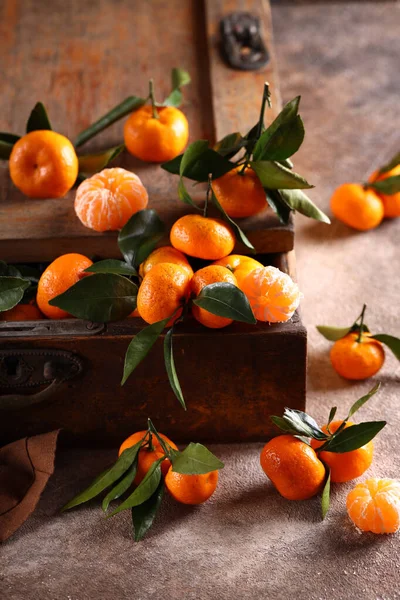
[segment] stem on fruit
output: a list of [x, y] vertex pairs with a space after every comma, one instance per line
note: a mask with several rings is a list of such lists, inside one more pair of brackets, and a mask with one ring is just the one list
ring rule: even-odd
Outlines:
[[269, 108], [271, 108], [270, 94], [269, 87], [269, 83], [265, 81], [264, 86], [261, 108], [260, 111], [260, 115], [258, 124], [257, 135], [257, 140], [260, 136], [262, 131], [262, 129], [264, 122], [264, 116], [266, 103], [268, 103]]
[[154, 92], [154, 84], [153, 79], [149, 79], [149, 97], [151, 101], [152, 109], [152, 117], [159, 120], [159, 116], [156, 107]]
[[359, 343], [362, 341], [363, 326], [364, 322], [364, 317], [366, 309], [366, 304], [364, 304], [363, 307], [361, 314], [359, 318], [361, 319], [360, 323], [360, 327], [358, 336], [356, 341]]
[[208, 183], [207, 187], [205, 204], [203, 212], [203, 216], [205, 217], [207, 216], [208, 206], [210, 201], [210, 197], [212, 192], [212, 186], [211, 188], [212, 180], [212, 175], [210, 172], [208, 175]]

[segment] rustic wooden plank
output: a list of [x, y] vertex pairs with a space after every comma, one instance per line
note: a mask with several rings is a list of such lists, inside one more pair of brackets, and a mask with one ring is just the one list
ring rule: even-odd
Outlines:
[[[45, 103], [55, 128], [72, 138], [91, 122], [127, 96], [133, 94], [146, 94], [149, 76], [154, 76], [159, 99], [168, 92], [170, 68], [180, 65], [191, 73], [192, 83], [185, 91], [184, 111], [190, 121], [190, 139], [213, 139], [215, 134], [229, 130], [244, 129], [256, 119], [265, 72], [249, 75], [233, 71], [219, 61], [216, 47], [209, 45], [212, 61], [218, 61], [211, 75], [213, 82], [211, 89], [207, 50], [206, 27], [203, 2], [196, 0], [170, 0], [167, 5], [163, 0], [142, 3], [138, 11], [136, 3], [123, 0], [114, 3], [104, 0], [83, 4], [78, 0], [53, 0], [50, 12], [47, 5], [33, 0], [7, 0], [0, 5], [0, 34], [2, 41], [2, 93], [0, 99], [0, 130], [23, 134], [27, 117], [34, 103], [40, 99]], [[0, 163], [0, 258], [10, 261], [33, 260], [52, 260], [63, 252], [77, 251], [102, 257], [118, 257], [115, 233], [99, 234], [83, 227], [75, 216], [73, 209], [74, 190], [63, 199], [43, 200], [26, 199], [9, 180], [7, 163]], [[177, 179], [156, 166], [143, 163], [125, 153], [116, 163], [138, 173], [149, 192], [150, 205], [157, 210], [168, 226], [189, 209], [176, 198]], [[283, 227], [269, 208], [261, 215], [245, 221], [244, 226], [251, 240], [261, 252], [282, 252], [293, 248], [293, 223]], [[83, 151], [98, 150], [121, 142], [123, 122], [116, 124], [83, 147]], [[271, 52], [270, 19], [262, 0], [251, 0], [250, 7], [263, 16], [264, 30]], [[221, 0], [211, 3], [216, 27], [219, 17], [234, 5]], [[273, 63], [267, 72], [269, 80], [278, 86]], [[211, 14], [207, 17], [209, 36], [215, 41], [216, 30], [211, 30]], [[246, 85], [238, 84], [245, 75]], [[220, 83], [219, 89], [214, 85], [217, 77]], [[211, 94], [216, 94], [213, 108]], [[230, 92], [221, 96], [223, 88]], [[203, 192], [196, 190], [196, 198]]]

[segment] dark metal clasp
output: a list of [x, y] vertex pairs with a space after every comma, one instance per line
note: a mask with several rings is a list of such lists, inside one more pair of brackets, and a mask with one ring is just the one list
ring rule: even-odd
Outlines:
[[220, 27], [222, 38], [222, 51], [225, 58], [230, 66], [236, 69], [245, 70], [256, 70], [266, 65], [270, 61], [270, 56], [261, 36], [261, 25], [259, 17], [246, 12], [234, 12], [223, 18], [220, 23]]

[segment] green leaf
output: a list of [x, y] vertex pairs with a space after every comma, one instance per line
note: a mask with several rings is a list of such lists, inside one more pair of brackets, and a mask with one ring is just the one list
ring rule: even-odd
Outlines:
[[117, 121], [145, 104], [148, 98], [143, 98], [136, 96], [130, 96], [108, 112], [82, 132], [76, 137], [74, 144], [77, 147], [81, 146], [90, 139]]
[[9, 265], [4, 261], [0, 260], [0, 277], [4, 276], [22, 278], [21, 273], [14, 265]]
[[91, 483], [89, 487], [77, 495], [64, 506], [61, 510], [64, 511], [86, 502], [90, 500], [102, 492], [121, 478], [132, 466], [136, 459], [136, 457], [145, 437], [144, 435], [143, 439], [133, 446], [125, 450], [120, 456], [113, 466], [108, 469], [101, 474]]
[[389, 162], [379, 169], [379, 174], [382, 174], [386, 172], [390, 171], [394, 168], [399, 164], [400, 164], [400, 153], [399, 151]]
[[21, 277], [28, 280], [32, 283], [38, 283], [39, 279], [40, 279], [41, 273], [39, 269], [26, 265], [13, 265], [14, 270], [18, 272]]
[[179, 156], [168, 162], [161, 165], [163, 169], [171, 173], [180, 175], [199, 182], [207, 182], [210, 174], [212, 174], [213, 179], [220, 177], [235, 167], [233, 163], [208, 146], [208, 141], [204, 140], [199, 140], [189, 145], [184, 154]]
[[380, 421], [376, 422], [366, 422], [350, 426], [342, 430], [337, 434], [335, 434], [324, 444], [317, 450], [321, 451], [326, 451], [338, 453], [342, 453], [355, 450], [363, 446], [373, 439], [386, 424], [386, 421]]
[[234, 231], [236, 239], [244, 244], [248, 248], [253, 251], [255, 251], [254, 247], [248, 239], [241, 228], [237, 224], [235, 221], [233, 221], [225, 211], [222, 206], [219, 202], [213, 190], [212, 191], [212, 201], [218, 210], [221, 214], [223, 218], [231, 227]]
[[134, 529], [134, 538], [136, 542], [139, 542], [145, 535], [151, 527], [157, 514], [163, 497], [165, 487], [163, 481], [161, 480], [156, 490], [149, 499], [139, 505], [132, 508], [132, 518]]
[[325, 484], [323, 490], [321, 500], [322, 519], [324, 520], [329, 510], [330, 504], [330, 491], [331, 475], [330, 470], [327, 466], [327, 476]]
[[200, 211], [201, 211], [201, 208], [194, 202], [192, 198], [188, 192], [183, 180], [181, 176], [179, 181], [178, 188], [178, 196], [180, 200], [189, 205], [190, 205]]
[[185, 402], [176, 370], [175, 365], [173, 353], [173, 333], [174, 329], [172, 326], [168, 331], [165, 336], [164, 343], [164, 355], [165, 365], [170, 385], [177, 398], [181, 404], [186, 411], [186, 406]]
[[173, 68], [171, 73], [171, 77], [172, 91], [162, 104], [164, 106], [170, 106], [179, 107], [181, 103], [182, 99], [181, 87], [187, 85], [192, 81], [188, 72], [182, 69], [178, 68]]
[[274, 415], [270, 417], [272, 421], [278, 428], [287, 433], [297, 434], [297, 430], [294, 428], [281, 417]]
[[89, 176], [102, 170], [112, 161], [124, 150], [125, 146], [122, 144], [94, 154], [83, 155], [78, 157], [79, 167], [79, 172], [85, 176]]
[[285, 160], [297, 152], [303, 142], [305, 133], [303, 123], [301, 118], [298, 114], [294, 119], [279, 126], [276, 130], [271, 133], [271, 126], [262, 134], [255, 147], [253, 156], [254, 160], [272, 160], [281, 161]]
[[229, 318], [234, 320], [252, 324], [256, 324], [256, 320], [248, 300], [244, 293], [236, 286], [230, 283], [224, 282], [219, 282], [205, 286], [201, 291], [197, 298], [193, 300], [194, 304], [218, 316]]
[[247, 141], [239, 132], [235, 132], [226, 136], [216, 143], [213, 149], [221, 155], [229, 159], [236, 155], [239, 150], [246, 146]]
[[385, 179], [366, 184], [368, 187], [373, 189], [380, 193], [387, 195], [392, 195], [400, 192], [400, 175], [396, 175], [394, 176], [388, 177]]
[[333, 420], [335, 416], [337, 411], [337, 407], [332, 407], [329, 414], [328, 421], [328, 426], [330, 425]]
[[113, 259], [106, 259], [93, 264], [84, 271], [87, 273], [107, 273], [123, 275], [128, 276], [137, 276], [137, 271], [130, 265], [122, 261]]
[[133, 215], [119, 233], [118, 240], [119, 247], [127, 263], [136, 267], [142, 263], [154, 249], [163, 236], [165, 231], [165, 225], [154, 209], [143, 209]]
[[30, 286], [30, 282], [24, 279], [18, 277], [4, 276], [0, 276], [0, 312], [6, 311], [11, 309], [19, 303], [23, 299], [24, 291]]
[[291, 212], [291, 210], [283, 199], [279, 190], [271, 190], [264, 188], [266, 195], [266, 199], [270, 207], [272, 208], [279, 218], [279, 220], [284, 224], [288, 224]]
[[222, 469], [225, 465], [202, 444], [194, 443], [190, 443], [183, 451], [173, 454], [171, 458], [172, 466], [172, 471], [189, 475], [204, 474], [216, 470]]
[[157, 489], [161, 480], [161, 469], [160, 464], [165, 459], [165, 455], [163, 457], [154, 462], [139, 485], [129, 497], [117, 508], [108, 516], [111, 517], [124, 510], [132, 508], [141, 504], [148, 500]]
[[26, 128], [27, 133], [37, 130], [52, 130], [51, 124], [44, 106], [42, 102], [38, 102], [33, 109], [29, 117]]
[[105, 497], [102, 502], [102, 511], [107, 512], [109, 505], [112, 501], [117, 499], [125, 493], [133, 483], [136, 474], [137, 468], [137, 462], [136, 459], [130, 468], [126, 473], [122, 479], [118, 482], [116, 486], [111, 489]]
[[[273, 145], [274, 139], [278, 140], [279, 136], [277, 133], [279, 129], [293, 122], [296, 118], [298, 114], [298, 110], [300, 99], [300, 95], [288, 103], [260, 137], [255, 146], [253, 152], [254, 156], [254, 160], [265, 160], [261, 158], [269, 144]], [[283, 159], [287, 158], [290, 154], [287, 156], [282, 156]]]
[[251, 161], [250, 164], [256, 173], [264, 187], [270, 189], [289, 189], [310, 188], [314, 187], [307, 182], [303, 177], [289, 169], [274, 161]]
[[377, 393], [381, 386], [380, 382], [378, 382], [368, 393], [359, 399], [354, 403], [350, 409], [347, 418], [344, 420], [348, 421], [366, 402], [376, 393]]
[[9, 133], [4, 132], [0, 132], [0, 159], [8, 160], [12, 151], [14, 145], [20, 138], [19, 136]]
[[56, 306], [74, 316], [79, 318], [101, 323], [119, 320], [128, 316], [136, 307], [136, 301], [138, 289], [136, 284], [125, 277], [114, 274], [98, 273], [83, 278], [63, 293], [49, 301], [50, 306]]
[[163, 331], [171, 317], [165, 319], [148, 326], [143, 329], [133, 338], [128, 347], [125, 357], [124, 370], [121, 385], [124, 385], [128, 378], [138, 365], [145, 357], [149, 352]]
[[316, 326], [317, 330], [329, 341], [336, 341], [346, 336], [352, 330], [353, 326], [342, 328], [326, 326]]
[[318, 440], [325, 440], [329, 437], [320, 428], [314, 419], [304, 412], [295, 409], [285, 408], [283, 418], [287, 424], [293, 428], [298, 434]]
[[400, 360], [400, 339], [394, 336], [386, 334], [377, 334], [370, 337], [377, 340], [386, 345], [393, 353], [398, 360]]
[[299, 189], [281, 189], [280, 193], [287, 205], [292, 209], [306, 216], [322, 222], [330, 224], [330, 220], [328, 216], [315, 205], [306, 194]]

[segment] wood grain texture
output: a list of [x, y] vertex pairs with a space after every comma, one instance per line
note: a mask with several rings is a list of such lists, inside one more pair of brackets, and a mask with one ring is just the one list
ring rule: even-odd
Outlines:
[[[192, 84], [185, 89], [184, 111], [190, 121], [190, 141], [215, 138], [230, 131], [245, 130], [257, 120], [263, 81], [268, 78], [275, 94], [275, 111], [279, 108], [275, 59], [265, 70], [251, 74], [235, 71], [226, 66], [219, 57], [217, 31], [220, 16], [234, 9], [250, 9], [262, 18], [264, 37], [273, 56], [270, 15], [267, 2], [256, 0], [249, 2], [207, 1], [207, 17], [201, 0], [179, 0], [142, 2], [138, 11], [136, 2], [99, 0], [82, 4], [79, 0], [62, 1], [6, 0], [0, 4], [0, 33], [2, 60], [2, 93], [0, 99], [0, 130], [23, 134], [29, 112], [39, 99], [45, 103], [55, 129], [71, 138], [127, 96], [133, 94], [146, 95], [149, 76], [154, 78], [159, 100], [169, 92], [169, 70], [176, 65], [187, 69], [192, 77]], [[0, 258], [8, 261], [51, 260], [64, 252], [77, 251], [102, 257], [119, 257], [115, 233], [98, 234], [82, 226], [75, 216], [73, 208], [74, 189], [65, 198], [54, 200], [32, 200], [23, 196], [10, 182], [7, 163], [0, 162]], [[189, 208], [177, 200], [177, 178], [165, 172], [157, 165], [145, 164], [125, 153], [114, 163], [137, 172], [149, 192], [150, 206], [158, 210], [168, 227]], [[294, 237], [293, 222], [284, 227], [267, 207], [262, 214], [242, 222], [249, 238], [260, 252], [280, 252], [292, 249]], [[123, 123], [119, 122], [85, 145], [81, 152], [97, 151], [121, 142]], [[202, 192], [197, 187], [194, 197], [202, 197]]]

